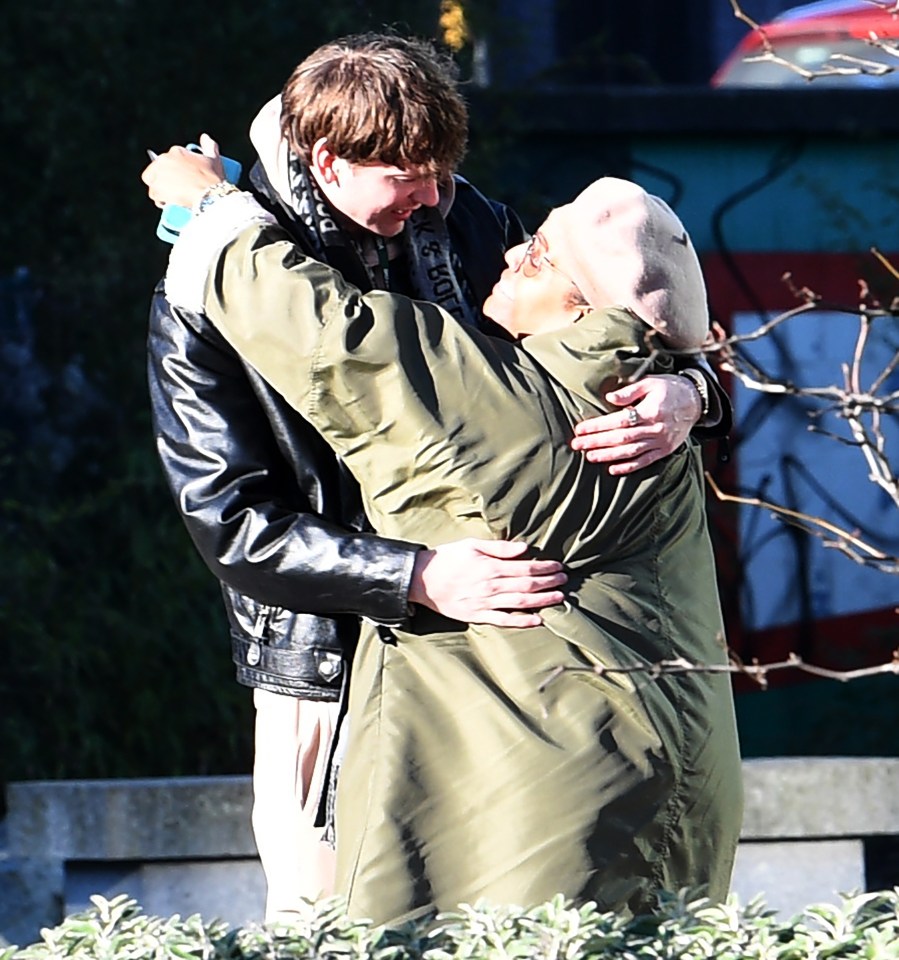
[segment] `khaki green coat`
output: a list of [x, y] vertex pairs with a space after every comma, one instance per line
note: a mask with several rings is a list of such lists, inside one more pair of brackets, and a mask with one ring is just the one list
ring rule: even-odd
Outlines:
[[[729, 677], [695, 673], [667, 676], [593, 672], [592, 667], [627, 667], [680, 657], [702, 665], [726, 662], [698, 450], [687, 445], [662, 462], [627, 477], [613, 477], [570, 447], [573, 423], [602, 411], [596, 398], [640, 369], [647, 356], [646, 327], [626, 310], [595, 311], [564, 331], [506, 344], [462, 327], [439, 308], [378, 291], [362, 296], [327, 267], [300, 257], [278, 229], [253, 227], [227, 249], [207, 289], [206, 311], [240, 353], [315, 425], [359, 479], [372, 523], [378, 533], [434, 546], [465, 537], [523, 539], [537, 555], [563, 560], [569, 575], [567, 602], [545, 611], [543, 627], [521, 630], [459, 624], [420, 610], [407, 630], [364, 629], [351, 683], [349, 740], [338, 792], [338, 889], [348, 896], [351, 913], [385, 923], [434, 906], [444, 909], [480, 899], [531, 906], [559, 892], [609, 908], [639, 911], [652, 905], [654, 891], [689, 886], [718, 899], [727, 893], [741, 818], [741, 775]], [[662, 357], [647, 369], [667, 370]]]

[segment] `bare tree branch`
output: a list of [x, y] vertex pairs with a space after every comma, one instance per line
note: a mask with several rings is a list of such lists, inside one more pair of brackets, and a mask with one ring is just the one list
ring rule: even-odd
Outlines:
[[[845, 76], [881, 76], [891, 73], [895, 69], [892, 65], [840, 53], [831, 54], [826, 63], [817, 70], [811, 70], [779, 55], [764, 28], [745, 13], [739, 0], [729, 0], [734, 16], [758, 35], [762, 48], [762, 53], [745, 57], [744, 63], [768, 62], [777, 64], [809, 81], [822, 77]], [[879, 36], [872, 30], [867, 38], [862, 38], [866, 44], [883, 52], [888, 56], [899, 58], [899, 46], [893, 41]], [[876, 0], [866, 0], [871, 6], [892, 14], [899, 14], [899, 2], [880, 2]]]
[[[826, 404], [823, 408], [808, 414], [814, 420], [826, 413], [832, 413], [847, 424], [849, 438], [823, 431], [812, 422], [810, 429], [857, 448], [866, 461], [869, 479], [884, 491], [899, 509], [899, 476], [890, 461], [884, 430], [884, 416], [899, 415], [899, 390], [882, 392], [899, 366], [899, 349], [896, 349], [866, 385], [863, 379], [863, 366], [868, 355], [874, 322], [896, 321], [897, 309], [893, 304], [885, 308], [872, 299], [868, 285], [860, 281], [861, 302], [851, 310], [843, 305], [828, 304], [807, 286], [797, 287], [790, 273], [785, 273], [782, 279], [801, 304], [763, 323], [749, 333], [728, 336], [718, 326], [716, 341], [704, 351], [715, 356], [721, 369], [735, 377], [746, 387], [757, 392], [800, 397]], [[856, 317], [858, 331], [850, 359], [840, 367], [841, 382], [820, 385], [800, 386], [786, 379], [769, 376], [740, 349], [740, 345], [760, 340], [794, 318], [813, 310], [827, 310]], [[880, 252], [872, 248], [872, 255], [898, 280], [899, 273]]]
[[854, 534], [839, 527], [821, 518], [796, 511], [753, 497], [745, 497], [724, 493], [711, 475], [707, 473], [706, 477], [711, 490], [720, 501], [761, 508], [770, 511], [779, 519], [805, 531], [821, 540], [827, 546], [838, 550], [854, 561], [863, 565], [872, 567], [888, 574], [899, 574], [899, 557], [889, 555], [873, 547]]
[[899, 650], [895, 650], [891, 661], [873, 666], [848, 670], [834, 670], [806, 662], [793, 652], [785, 660], [763, 664], [756, 662], [744, 664], [733, 658], [728, 663], [716, 664], [695, 664], [681, 657], [652, 663], [635, 662], [629, 665], [614, 665], [596, 664], [592, 666], [574, 667], [565, 666], [556, 668], [539, 688], [541, 693], [562, 675], [570, 673], [588, 673], [599, 676], [641, 674], [652, 680], [665, 675], [697, 673], [702, 674], [726, 674], [746, 676], [767, 690], [769, 674], [789, 670], [795, 670], [822, 678], [845, 682], [885, 674], [899, 675]]
[[[885, 491], [899, 509], [899, 478], [888, 457], [883, 417], [899, 415], [899, 391], [883, 392], [886, 385], [899, 368], [899, 348], [866, 385], [863, 378], [864, 363], [870, 347], [874, 322], [899, 318], [899, 296], [885, 307], [872, 298], [868, 285], [859, 279], [860, 303], [851, 309], [842, 304], [827, 304], [812, 288], [796, 285], [790, 272], [782, 277], [799, 305], [772, 318], [747, 333], [729, 336], [719, 324], [713, 324], [713, 339], [700, 350], [683, 354], [705, 354], [752, 391], [805, 398], [819, 403], [819, 409], [807, 412], [812, 420], [831, 412], [848, 424], [849, 438], [811, 424], [809, 430], [859, 450], [866, 461], [870, 480]], [[858, 330], [849, 360], [840, 366], [840, 382], [806, 387], [768, 375], [740, 349], [741, 345], [762, 340], [793, 319], [811, 311], [830, 311], [857, 318]], [[541, 685], [541, 692], [566, 673], [589, 673], [599, 676], [642, 674], [649, 679], [684, 673], [728, 674], [748, 677], [764, 689], [771, 674], [791, 670], [841, 682], [887, 674], [899, 675], [899, 650], [894, 650], [890, 662], [849, 670], [837, 670], [809, 663], [792, 651], [783, 661], [745, 664], [730, 650], [727, 662], [716, 664], [693, 663], [684, 658], [627, 664], [557, 667]], [[899, 575], [899, 557], [880, 550], [853, 532], [825, 519], [756, 498], [724, 493], [710, 474], [706, 474], [709, 486], [719, 501], [766, 509], [778, 519], [800, 529], [859, 564], [888, 574]], [[743, 11], [740, 0], [730, 0], [734, 16], [758, 34], [763, 53], [746, 58], [746, 62], [772, 61], [810, 80], [820, 76], [882, 75], [893, 71], [894, 66], [841, 54], [832, 55], [829, 63], [819, 70], [808, 70], [777, 55], [766, 30]], [[899, 44], [871, 33], [865, 42], [891, 56], [899, 59]], [[870, 252], [893, 279], [899, 281], [899, 270], [875, 247]], [[872, 6], [899, 16], [899, 1], [866, 0]], [[657, 355], [652, 349], [643, 369], [635, 375], [634, 380], [650, 368]]]

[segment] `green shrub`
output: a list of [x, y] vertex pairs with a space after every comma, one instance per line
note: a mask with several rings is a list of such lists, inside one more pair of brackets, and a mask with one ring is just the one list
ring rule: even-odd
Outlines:
[[222, 921], [203, 921], [199, 916], [163, 918], [144, 916], [136, 902], [124, 896], [108, 901], [97, 895], [90, 910], [68, 917], [59, 927], [42, 931], [43, 940], [31, 946], [0, 951], [0, 960], [119, 960], [145, 958], [195, 960], [279, 960], [313, 958], [320, 960], [538, 960], [698, 960], [705, 957], [720, 960], [826, 960], [899, 958], [899, 889], [847, 897], [838, 905], [819, 904], [790, 919], [779, 919], [758, 900], [740, 908], [734, 900], [717, 905], [683, 895], [662, 897], [655, 914], [628, 919], [587, 905], [577, 908], [559, 897], [532, 909], [478, 905], [408, 923], [397, 928], [381, 928], [348, 919], [338, 899], [323, 901], [295, 924], [231, 929]]

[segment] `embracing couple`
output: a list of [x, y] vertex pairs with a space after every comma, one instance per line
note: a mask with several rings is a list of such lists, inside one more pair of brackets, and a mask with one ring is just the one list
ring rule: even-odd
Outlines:
[[510, 208], [487, 199], [455, 173], [465, 149], [467, 114], [448, 63], [426, 42], [366, 34], [329, 44], [304, 60], [250, 128], [259, 156], [246, 193], [224, 182], [216, 146], [206, 138], [203, 156], [173, 147], [143, 172], [152, 200], [192, 207], [194, 215], [173, 248], [167, 276], [155, 293], [150, 332], [150, 380], [158, 447], [175, 498], [197, 547], [223, 587], [239, 681], [253, 687], [257, 710], [254, 827], [268, 885], [267, 918], [284, 917], [331, 889], [346, 896], [351, 914], [386, 922], [479, 899], [528, 905], [558, 894], [632, 912], [650, 909], [657, 891], [687, 886], [718, 899], [727, 892], [741, 818], [740, 763], [728, 676], [698, 673], [653, 678], [613, 670], [675, 657], [721, 665], [726, 656], [696, 436], [726, 433], [730, 408], [714, 377], [693, 359], [709, 331], [703, 280], [690, 238], [669, 206], [631, 182], [602, 177], [548, 217], [530, 238]]

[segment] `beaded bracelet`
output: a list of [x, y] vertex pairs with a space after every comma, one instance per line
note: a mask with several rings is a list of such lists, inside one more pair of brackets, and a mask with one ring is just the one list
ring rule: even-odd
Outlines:
[[194, 208], [195, 213], [200, 214], [210, 207], [217, 199], [232, 193], [241, 192], [239, 187], [234, 184], [224, 180], [212, 185], [206, 189], [197, 203]]

